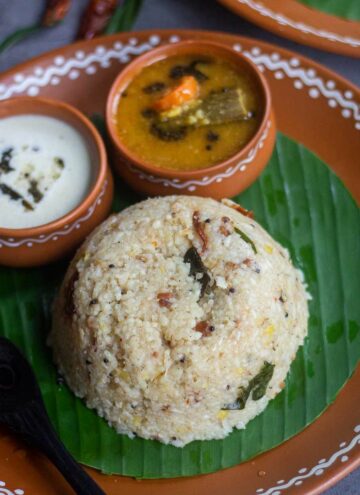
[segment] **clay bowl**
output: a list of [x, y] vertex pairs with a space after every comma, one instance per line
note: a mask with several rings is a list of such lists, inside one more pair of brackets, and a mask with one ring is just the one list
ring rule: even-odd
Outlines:
[[0, 118], [24, 114], [38, 114], [53, 117], [68, 123], [81, 134], [88, 148], [91, 159], [91, 166], [93, 170], [93, 182], [86, 197], [77, 207], [65, 215], [49, 223], [32, 228], [23, 228], [13, 229], [0, 227], [0, 264], [16, 267], [35, 266], [42, 265], [56, 260], [72, 252], [94, 228], [108, 215], [113, 195], [113, 180], [107, 164], [106, 151], [100, 135], [90, 121], [80, 112], [68, 104], [48, 99], [28, 97], [13, 98], [0, 103]]
[[[174, 44], [164, 45], [150, 52], [138, 57], [124, 68], [113, 83], [107, 100], [106, 117], [108, 130], [111, 137], [113, 154], [113, 164], [120, 176], [126, 180], [134, 190], [142, 194], [149, 195], [186, 194], [212, 197], [217, 199], [236, 195], [248, 187], [259, 175], [269, 160], [274, 146], [276, 130], [269, 87], [263, 75], [251, 61], [228, 46], [212, 42], [190, 40]], [[210, 54], [229, 61], [241, 70], [245, 70], [252, 75], [263, 101], [263, 114], [257, 132], [246, 146], [228, 159], [205, 169], [189, 171], [178, 171], [157, 168], [156, 163], [147, 163], [126, 148], [118, 135], [114, 116], [122, 94], [134, 78], [143, 68], [167, 57], [188, 54], [208, 56]]]

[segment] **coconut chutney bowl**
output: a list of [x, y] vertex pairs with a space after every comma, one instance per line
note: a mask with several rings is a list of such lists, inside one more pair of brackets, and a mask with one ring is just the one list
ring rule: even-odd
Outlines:
[[110, 210], [113, 193], [113, 181], [107, 162], [106, 152], [102, 139], [94, 126], [80, 111], [65, 103], [42, 98], [26, 97], [19, 97], [0, 102], [0, 264], [16, 267], [37, 266], [52, 262], [71, 253], [96, 226], [105, 219]]
[[108, 96], [106, 117], [108, 130], [112, 141], [113, 163], [117, 172], [136, 191], [145, 195], [186, 194], [217, 198], [231, 197], [245, 189], [256, 179], [268, 162], [274, 146], [276, 130], [270, 91], [266, 81], [260, 70], [245, 56], [232, 48], [215, 42], [189, 40], [173, 44], [164, 45], [138, 57], [124, 68], [114, 82]]

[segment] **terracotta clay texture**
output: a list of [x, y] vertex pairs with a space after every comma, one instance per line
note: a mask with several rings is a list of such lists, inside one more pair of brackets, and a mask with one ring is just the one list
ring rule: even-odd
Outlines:
[[[68, 46], [30, 61], [3, 74], [0, 79], [0, 99], [20, 94], [41, 95], [60, 99], [73, 104], [89, 115], [103, 111], [108, 92], [120, 69], [133, 57], [163, 43], [176, 42], [180, 39], [201, 39], [225, 43], [246, 55], [262, 70], [271, 89], [274, 109], [279, 130], [302, 143], [321, 157], [339, 175], [356, 199], [360, 201], [360, 186], [358, 166], [360, 119], [358, 108], [360, 101], [360, 91], [345, 80], [320, 65], [289, 51], [251, 39], [219, 33], [167, 30], [116, 35]], [[131, 495], [219, 495], [224, 493], [245, 495], [302, 494], [319, 494], [360, 464], [360, 424], [356, 405], [360, 400], [360, 370], [357, 370], [331, 406], [312, 424], [301, 433], [278, 447], [236, 467], [208, 475], [190, 478], [159, 480], [137, 480], [115, 476], [107, 476], [93, 470], [88, 470], [109, 495], [124, 493]], [[0, 479], [12, 495], [71, 495], [72, 491], [49, 463], [41, 456], [16, 439], [7, 431], [2, 431], [0, 442]]]
[[106, 152], [102, 140], [94, 126], [76, 108], [64, 103], [47, 99], [24, 96], [13, 98], [0, 102], [0, 118], [22, 114], [39, 114], [57, 118], [66, 122], [76, 129], [83, 137], [89, 150], [94, 172], [94, 179], [92, 187], [84, 201], [73, 210], [64, 216], [48, 224], [32, 228], [14, 229], [0, 228], [0, 264], [17, 267], [24, 266], [38, 266], [54, 261], [72, 252], [82, 241], [109, 213], [113, 194], [113, 180], [107, 164]]
[[[238, 52], [224, 45], [218, 43], [198, 41], [186, 41], [179, 43], [165, 45], [141, 56], [130, 63], [119, 75], [111, 88], [107, 103], [106, 121], [113, 145], [113, 163], [120, 175], [129, 183], [132, 188], [142, 194], [154, 196], [161, 195], [183, 193], [193, 195], [199, 195], [219, 199], [236, 195], [248, 187], [258, 176], [266, 165], [273, 150], [276, 132], [274, 114], [272, 109], [270, 92], [265, 79], [262, 74], [252, 62]], [[229, 61], [241, 71], [245, 71], [253, 76], [263, 103], [263, 116], [256, 133], [247, 145], [237, 153], [225, 161], [205, 169], [190, 171], [177, 171], [160, 169], [152, 164], [147, 163], [126, 149], [118, 135], [114, 118], [114, 113], [120, 95], [136, 75], [140, 73], [143, 68], [167, 57], [193, 54], [207, 56], [209, 53]], [[251, 158], [251, 166], [246, 166]], [[199, 182], [202, 186], [198, 187]]]
[[219, 0], [223, 5], [252, 22], [276, 34], [300, 43], [312, 46], [316, 48], [349, 56], [360, 57], [360, 22], [346, 20], [308, 7], [295, 0], [277, 1], [279, 0]]

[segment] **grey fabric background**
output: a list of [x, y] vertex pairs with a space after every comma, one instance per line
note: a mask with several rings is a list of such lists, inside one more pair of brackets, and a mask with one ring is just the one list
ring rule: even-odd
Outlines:
[[[360, 61], [355, 59], [328, 53], [294, 43], [267, 32], [249, 23], [228, 11], [213, 0], [144, 0], [144, 6], [133, 29], [164, 28], [186, 28], [224, 31], [252, 37], [271, 42], [305, 55], [323, 64], [356, 84], [360, 86]], [[64, 45], [72, 41], [79, 21], [79, 16], [88, 0], [73, 0], [71, 11], [65, 22], [55, 28], [34, 36], [0, 55], [0, 72], [5, 70], [32, 57]], [[0, 40], [16, 28], [29, 24], [37, 19], [43, 10], [44, 0], [0, 0]], [[334, 487], [326, 491], [326, 495], [360, 495], [360, 468]]]

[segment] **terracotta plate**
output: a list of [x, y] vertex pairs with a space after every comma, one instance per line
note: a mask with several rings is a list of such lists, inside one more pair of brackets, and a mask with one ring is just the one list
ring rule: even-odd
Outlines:
[[[121, 66], [137, 55], [163, 42], [176, 43], [179, 39], [196, 38], [218, 40], [227, 43], [253, 60], [267, 76], [272, 92], [278, 128], [316, 153], [336, 171], [359, 202], [360, 186], [358, 167], [360, 124], [360, 92], [348, 82], [310, 60], [274, 46], [253, 40], [225, 34], [190, 31], [147, 32], [123, 34], [75, 44], [44, 55], [4, 73], [0, 78], [0, 99], [26, 94], [31, 96], [42, 95], [70, 102], [88, 114], [104, 111], [106, 95]], [[337, 399], [320, 418], [298, 435], [276, 448], [236, 467], [213, 474], [190, 478], [136, 481], [130, 478], [103, 475], [93, 470], [89, 471], [109, 495], [124, 494], [218, 495], [224, 493], [279, 495], [284, 493], [299, 494], [316, 494], [327, 488], [360, 464], [360, 424], [357, 405], [360, 401], [360, 370], [358, 370], [339, 395]], [[62, 479], [43, 457], [32, 451], [5, 431], [0, 432], [0, 492], [9, 495], [64, 495], [73, 493]]]
[[223, 4], [236, 13], [246, 18], [250, 21], [276, 34], [303, 44], [309, 45], [319, 49], [356, 57], [360, 57], [360, 22], [351, 21], [315, 10], [295, 0], [280, 1], [276, 0], [218, 0]]

